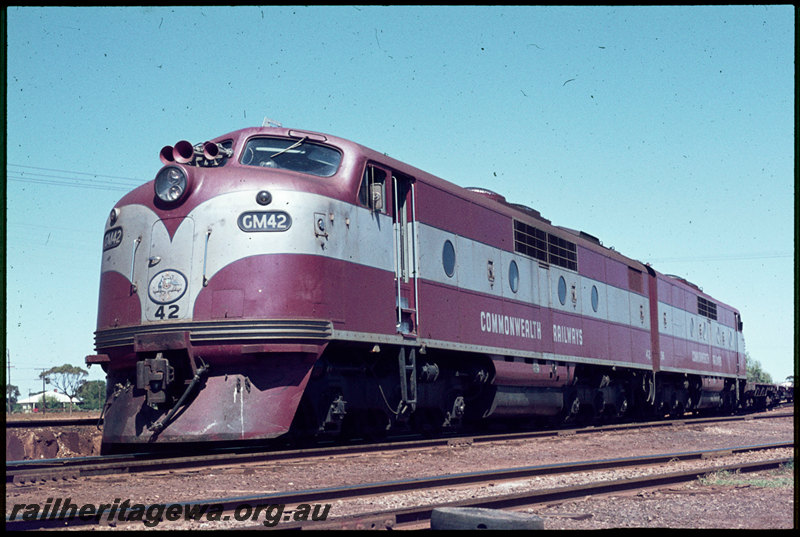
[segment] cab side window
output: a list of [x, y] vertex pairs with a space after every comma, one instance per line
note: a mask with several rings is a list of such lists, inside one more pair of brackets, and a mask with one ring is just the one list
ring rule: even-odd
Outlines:
[[359, 203], [371, 209], [375, 212], [387, 213], [387, 197], [386, 186], [387, 172], [372, 165], [368, 165], [365, 170], [361, 185], [359, 191]]

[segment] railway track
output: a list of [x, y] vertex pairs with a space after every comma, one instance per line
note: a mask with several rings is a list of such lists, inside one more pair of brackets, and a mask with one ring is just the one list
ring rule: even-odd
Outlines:
[[327, 446], [314, 448], [273, 451], [255, 450], [235, 451], [230, 448], [188, 457], [175, 454], [159, 457], [146, 453], [85, 457], [48, 459], [32, 461], [6, 461], [6, 481], [18, 486], [33, 485], [39, 483], [64, 481], [99, 475], [122, 474], [256, 463], [297, 461], [365, 453], [435, 448], [442, 446], [465, 445], [558, 436], [586, 434], [635, 429], [719, 423], [757, 419], [768, 419], [792, 417], [794, 413], [770, 413], [753, 416], [730, 416], [656, 421], [643, 423], [608, 425], [582, 428], [496, 434], [462, 437], [451, 437], [383, 443]]
[[[703, 464], [687, 470], [668, 472], [655, 472], [630, 478], [606, 480], [593, 478], [583, 484], [547, 489], [528, 487], [522, 492], [469, 498], [469, 499], [364, 513], [327, 520], [321, 521], [296, 520], [289, 514], [283, 515], [285, 506], [298, 506], [294, 513], [301, 512], [301, 506], [318, 506], [365, 497], [415, 493], [445, 488], [476, 486], [505, 481], [515, 481], [553, 475], [647, 467], [682, 461], [701, 461], [753, 451], [766, 452], [781, 448], [793, 448], [793, 441], [760, 445], [738, 446], [721, 449], [671, 453], [635, 457], [531, 466], [369, 483], [358, 485], [226, 498], [215, 498], [192, 502], [166, 502], [157, 506], [142, 506], [141, 512], [164, 514], [163, 505], [176, 505], [185, 518], [186, 513], [204, 513], [213, 505], [219, 521], [235, 521], [238, 527], [276, 527], [280, 529], [387, 528], [416, 527], [424, 526], [436, 507], [477, 507], [495, 509], [513, 509], [544, 502], [679, 483], [696, 479], [704, 474], [721, 470], [747, 472], [774, 468], [791, 461], [793, 457], [769, 457], [756, 461], [714, 465]], [[82, 517], [38, 516], [22, 520], [17, 516], [6, 520], [7, 529], [49, 529], [77, 526], [131, 524], [123, 515], [106, 519], [99, 515]], [[280, 507], [279, 518], [259, 520], [258, 514], [268, 514], [271, 507]], [[154, 519], [150, 521], [154, 525], [160, 523]], [[135, 523], [142, 524], [141, 516]]]
[[6, 420], [6, 428], [18, 429], [48, 427], [79, 426], [89, 427], [100, 426], [103, 424], [103, 419], [96, 417], [78, 417], [74, 418], [48, 418], [42, 419], [40, 418], [28, 420]]
[[697, 479], [711, 472], [725, 471], [746, 473], [777, 468], [792, 461], [791, 457], [745, 463], [737, 463], [670, 473], [587, 483], [578, 485], [528, 491], [496, 496], [490, 496], [400, 509], [358, 514], [323, 523], [281, 525], [281, 529], [390, 529], [420, 529], [428, 527], [434, 509], [449, 508], [477, 508], [501, 510], [512, 510], [539, 504], [641, 489], [683, 483]]
[[[103, 419], [98, 417], [78, 417], [74, 418], [47, 418], [43, 419], [39, 418], [35, 419], [6, 419], [6, 428], [19, 429], [49, 427], [76, 426], [95, 427], [99, 427], [103, 425]], [[787, 407], [792, 408], [792, 403], [782, 403], [776, 406], [770, 411], [779, 410]], [[681, 418], [691, 420], [704, 419], [703, 418], [692, 418]]]

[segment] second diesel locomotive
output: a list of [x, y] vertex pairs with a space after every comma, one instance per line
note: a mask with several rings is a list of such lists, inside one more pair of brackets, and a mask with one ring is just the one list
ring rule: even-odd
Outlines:
[[306, 437], [341, 434], [374, 435], [405, 428], [430, 431], [507, 418], [573, 420], [585, 416], [680, 413], [700, 409], [736, 409], [746, 401], [745, 351], [740, 313], [680, 278], [669, 276], [604, 246], [594, 236], [555, 225], [538, 212], [487, 190], [462, 188], [358, 144], [326, 134], [274, 127], [245, 128], [197, 145], [183, 141], [161, 150], [162, 167], [153, 180], [124, 196], [109, 214], [104, 237], [95, 353], [86, 363], [101, 364], [108, 376], [103, 441], [105, 450], [131, 445], [259, 440], [288, 434]]

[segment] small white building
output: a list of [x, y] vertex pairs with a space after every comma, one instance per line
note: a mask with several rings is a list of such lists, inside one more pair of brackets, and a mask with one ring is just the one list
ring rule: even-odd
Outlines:
[[[38, 392], [38, 393], [30, 395], [26, 398], [18, 400], [17, 404], [21, 405], [23, 412], [30, 412], [41, 411], [42, 405], [42, 392]], [[60, 394], [57, 390], [45, 391], [45, 397], [50, 400], [56, 399], [63, 409], [69, 409], [70, 398], [61, 392]], [[82, 400], [76, 396], [72, 402], [75, 404], [79, 404]]]

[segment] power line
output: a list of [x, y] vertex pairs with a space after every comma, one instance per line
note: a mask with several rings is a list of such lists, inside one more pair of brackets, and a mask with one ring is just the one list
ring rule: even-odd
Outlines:
[[128, 187], [109, 185], [103, 186], [99, 185], [83, 184], [78, 183], [74, 184], [57, 181], [52, 181], [23, 178], [11, 176], [8, 176], [8, 181], [31, 183], [71, 187], [95, 189], [110, 191], [127, 191], [131, 189]]
[[678, 262], [697, 262], [720, 261], [762, 260], [767, 259], [789, 258], [795, 255], [791, 252], [756, 252], [749, 254], [724, 254], [715, 256], [695, 257], [694, 256], [688, 257], [658, 258], [648, 259], [648, 262], [653, 263]]
[[[7, 177], [9, 181], [37, 184], [83, 188], [111, 191], [128, 191], [144, 183], [144, 181], [126, 177], [115, 176], [46, 168], [9, 164], [9, 166], [23, 169], [7, 169]], [[58, 174], [69, 174], [90, 177], [71, 177]], [[102, 178], [112, 179], [108, 182]], [[40, 170], [35, 172], [26, 170]], [[44, 171], [54, 173], [40, 173]], [[126, 183], [120, 184], [120, 180]]]
[[48, 168], [29, 166], [7, 163], [7, 166], [12, 166], [22, 168], [39, 170], [53, 172], [66, 173], [80, 175], [87, 175], [95, 177], [102, 177], [132, 181], [138, 184], [141, 184], [141, 179], [119, 176], [114, 176], [85, 172], [79, 172], [67, 170], [54, 169]]

